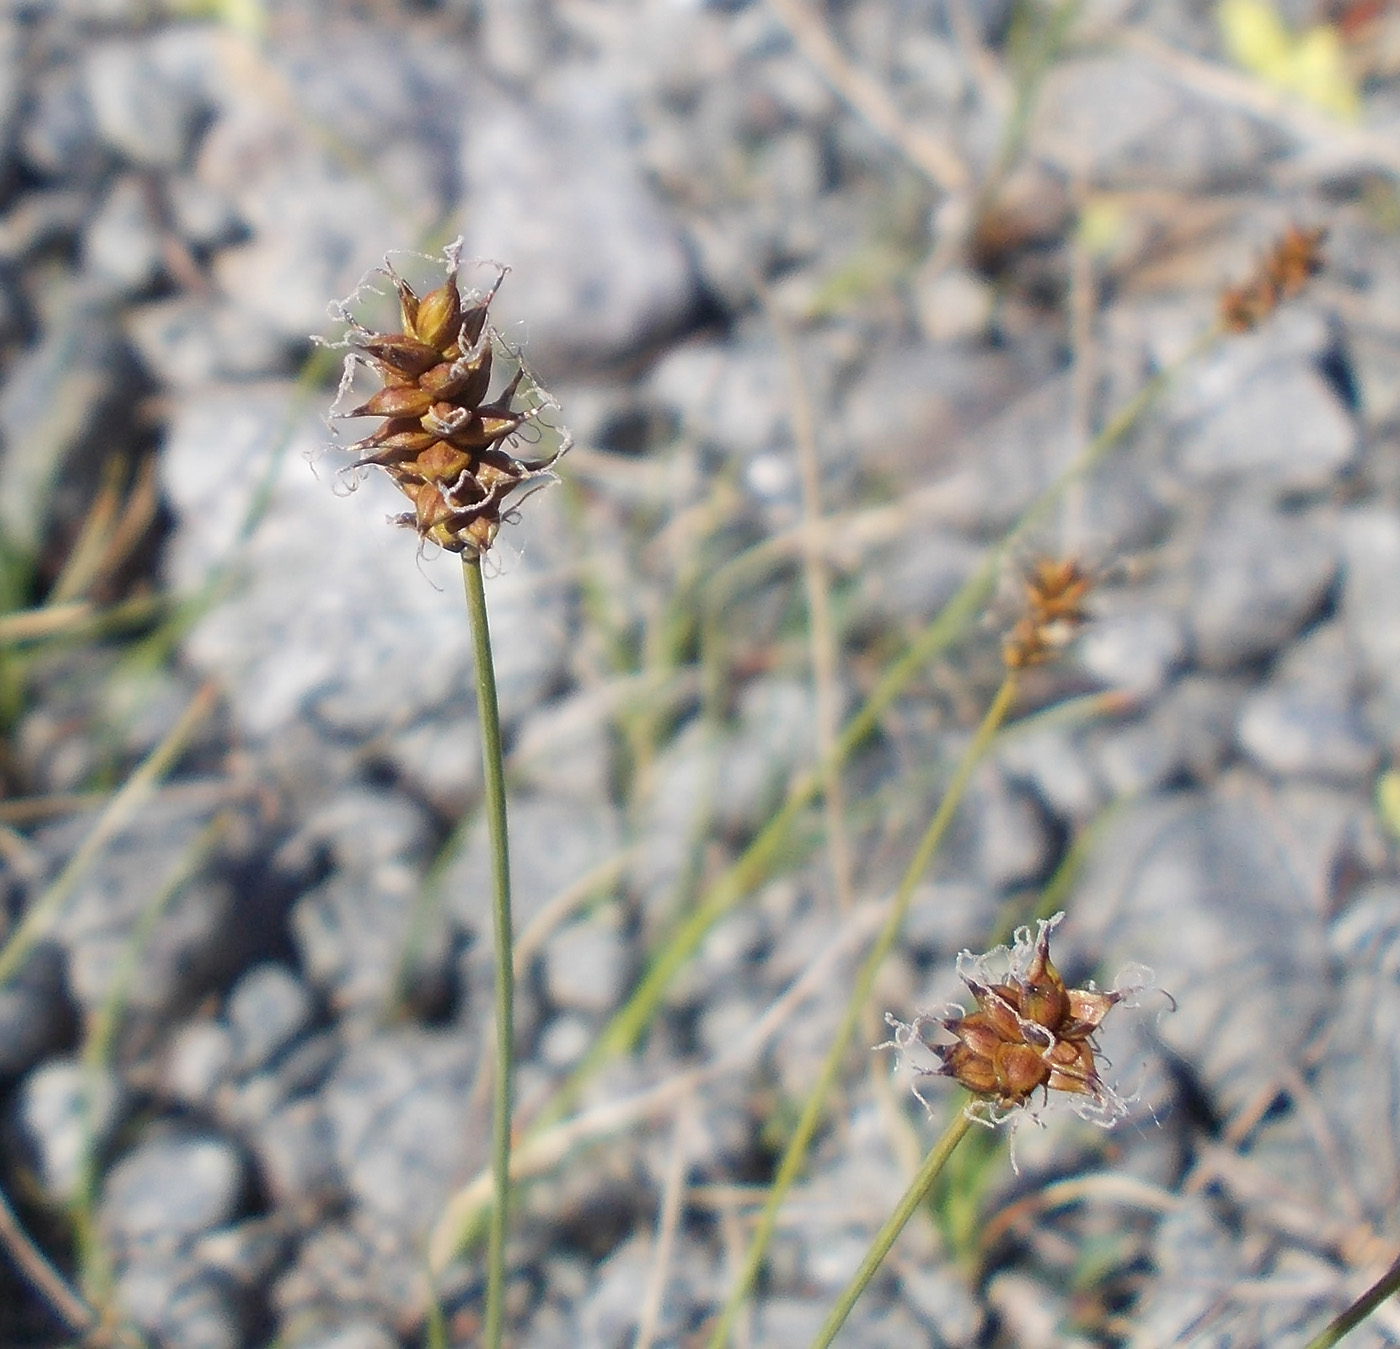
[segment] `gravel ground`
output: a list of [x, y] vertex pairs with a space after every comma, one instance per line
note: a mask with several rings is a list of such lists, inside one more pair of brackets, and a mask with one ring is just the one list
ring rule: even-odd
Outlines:
[[[371, 267], [462, 235], [467, 256], [510, 264], [492, 316], [557, 396], [577, 446], [492, 553], [487, 582], [508, 747], [519, 960], [519, 1118], [540, 1122], [668, 937], [1019, 515], [1149, 380], [1183, 356], [1285, 226], [1327, 227], [1323, 274], [1264, 325], [1192, 355], [1123, 441], [1011, 552], [1002, 591], [1037, 551], [1076, 551], [1100, 579], [1088, 628], [1061, 660], [1027, 674], [1013, 724], [982, 763], [877, 987], [877, 1005], [906, 1019], [957, 994], [954, 960], [1061, 883], [1057, 957], [1075, 980], [1145, 963], [1166, 993], [1104, 1029], [1131, 1116], [1107, 1133], [1059, 1113], [1015, 1136], [973, 1134], [941, 1222], [911, 1226], [842, 1341], [859, 1346], [1301, 1345], [1400, 1252], [1400, 442], [1400, 20], [1394, 7], [1290, 0], [1288, 24], [1332, 23], [1361, 111], [1334, 117], [1229, 61], [1213, 3], [962, 0], [245, 0], [11, 0], [0, 16], [0, 608], [0, 922], [56, 895], [40, 940], [0, 990], [0, 1181], [27, 1233], [67, 1277], [167, 1349], [383, 1349], [424, 1343], [424, 1256], [448, 1199], [487, 1164], [492, 936], [470, 650], [455, 564], [384, 522], [401, 507], [387, 479], [348, 485], [325, 423], [336, 375], [307, 341]], [[529, 1347], [698, 1344], [737, 1267], [770, 1173], [832, 1037], [875, 906], [890, 894], [1000, 677], [999, 635], [1016, 617], [1005, 595], [912, 677], [844, 770], [840, 808], [802, 812], [782, 854], [679, 971], [640, 1045], [585, 1078], [571, 1146], [522, 1186], [509, 1254], [511, 1343]], [[779, 1228], [741, 1344], [806, 1344], [940, 1127], [889, 1074], [888, 1057], [857, 1051]], [[0, 1345], [72, 1344], [60, 1315], [8, 1259], [0, 1261]], [[436, 1280], [448, 1343], [476, 1342], [484, 1259], [469, 1247]], [[194, 707], [177, 764], [143, 794], [133, 772]], [[93, 857], [81, 851], [118, 787], [132, 809]], [[1347, 1344], [1400, 1344], [1400, 1312], [1382, 1309]], [[812, 586], [830, 595], [829, 635], [810, 623]]]

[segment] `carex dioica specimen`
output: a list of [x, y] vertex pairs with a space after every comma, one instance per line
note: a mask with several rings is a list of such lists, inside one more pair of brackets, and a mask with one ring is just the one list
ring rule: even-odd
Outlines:
[[[490, 547], [520, 488], [547, 478], [552, 466], [571, 444], [566, 436], [551, 453], [537, 459], [519, 455], [523, 434], [545, 408], [555, 406], [515, 351], [489, 322], [489, 309], [507, 269], [502, 268], [487, 291], [462, 293], [459, 283], [461, 240], [446, 248], [447, 280], [421, 297], [387, 263], [384, 271], [398, 292], [401, 331], [371, 332], [343, 304], [335, 310], [347, 325], [348, 355], [337, 405], [348, 395], [357, 365], [368, 365], [384, 386], [364, 403], [335, 415], [346, 418], [380, 418], [380, 427], [348, 448], [359, 456], [351, 470], [379, 467], [389, 474], [413, 508], [396, 520], [415, 529], [421, 538], [466, 558], [481, 557]], [[506, 383], [488, 400], [498, 355], [516, 366]]]
[[1041, 558], [1033, 562], [1025, 574], [1022, 614], [1004, 640], [1002, 648], [1003, 661], [1008, 671], [1013, 672], [1051, 660], [1065, 648], [1088, 616], [1085, 604], [1096, 578], [1073, 558]]
[[1251, 276], [1241, 283], [1227, 288], [1220, 297], [1220, 319], [1226, 330], [1236, 333], [1248, 332], [1257, 327], [1274, 312], [1283, 301], [1296, 297], [1323, 265], [1321, 248], [1327, 233], [1325, 227], [1304, 228], [1291, 224], [1275, 242]]
[[1110, 1010], [1151, 985], [1151, 973], [1138, 965], [1122, 972], [1111, 990], [1100, 990], [1091, 983], [1070, 989], [1050, 958], [1050, 935], [1065, 915], [1061, 913], [1016, 932], [1012, 945], [977, 955], [965, 950], [958, 958], [956, 970], [975, 1002], [971, 1012], [956, 1004], [917, 1017], [911, 1024], [887, 1017], [896, 1034], [889, 1046], [905, 1052], [920, 1046], [932, 1054], [938, 1066], [916, 1068], [914, 1094], [924, 1102], [918, 1079], [933, 1076], [951, 1077], [972, 1094], [966, 1113], [977, 1122], [993, 1126], [1027, 1111], [1034, 1113], [1037, 1096], [1043, 1107], [1055, 1092], [1079, 1116], [1108, 1128], [1127, 1113], [1127, 1104], [1101, 1077], [1094, 1036]]
[[[489, 307], [506, 272], [503, 266], [486, 292], [461, 291], [461, 240], [445, 249], [446, 280], [422, 296], [386, 262], [384, 271], [398, 295], [399, 332], [371, 331], [343, 304], [334, 311], [347, 324], [347, 356], [336, 407], [347, 401], [357, 368], [369, 367], [383, 386], [366, 401], [337, 416], [381, 419], [378, 428], [349, 447], [358, 456], [351, 472], [378, 467], [392, 478], [413, 507], [396, 521], [414, 529], [421, 540], [461, 556], [472, 637], [484, 764], [485, 809], [491, 846], [494, 889], [496, 1084], [493, 1112], [493, 1201], [488, 1240], [484, 1345], [496, 1349], [503, 1337], [513, 1078], [513, 944], [502, 742], [481, 563], [523, 490], [551, 476], [550, 468], [571, 444], [565, 434], [551, 453], [534, 459], [520, 453], [543, 410], [555, 405], [489, 320]], [[490, 394], [498, 360], [515, 368], [495, 394]]]

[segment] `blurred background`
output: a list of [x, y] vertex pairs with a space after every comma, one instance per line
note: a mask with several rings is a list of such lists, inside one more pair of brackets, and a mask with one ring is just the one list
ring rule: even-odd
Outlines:
[[[0, 15], [0, 891], [0, 1343], [138, 1343], [181, 1349], [374, 1349], [474, 1341], [481, 1322], [481, 1252], [426, 1251], [448, 1198], [486, 1165], [491, 945], [473, 686], [458, 566], [385, 521], [403, 507], [386, 480], [353, 481], [326, 417], [339, 373], [329, 308], [385, 262], [431, 287], [446, 243], [510, 267], [491, 316], [554, 393], [577, 445], [490, 554], [487, 583], [509, 759], [516, 900], [520, 1129], [534, 1138], [510, 1251], [511, 1342], [535, 1347], [701, 1344], [841, 1013], [856, 959], [997, 685], [1020, 572], [1040, 553], [1077, 555], [1099, 580], [1090, 625], [1062, 660], [1031, 672], [924, 885], [777, 1238], [738, 1343], [805, 1345], [939, 1129], [866, 1044], [958, 992], [953, 957], [1060, 906], [1057, 958], [1074, 981], [1141, 961], [1172, 996], [1106, 1029], [1105, 1050], [1133, 1112], [1112, 1134], [1058, 1115], [1016, 1137], [976, 1133], [956, 1159], [936, 1220], [915, 1222], [845, 1332], [860, 1346], [1271, 1345], [1302, 1342], [1400, 1255], [1400, 775], [1400, 6], [1369, 0], [5, 0]], [[586, 1058], [643, 973], [1028, 506], [1148, 391], [1094, 468], [1004, 552], [996, 593], [898, 680], [868, 735], [683, 965], [630, 1051]], [[1286, 226], [1327, 229], [1322, 275], [1255, 332], [1209, 339], [1223, 287], [1244, 281]], [[1349, 1343], [1400, 1343], [1400, 1313], [1383, 1309]]]

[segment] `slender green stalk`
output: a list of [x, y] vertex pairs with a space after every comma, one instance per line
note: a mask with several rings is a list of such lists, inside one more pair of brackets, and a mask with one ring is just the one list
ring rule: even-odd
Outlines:
[[896, 940], [913, 895], [938, 848], [963, 797], [972, 772], [1007, 716], [1019, 684], [1014, 673], [1008, 673], [968, 746], [896, 892], [890, 914], [861, 967], [844, 1015], [777, 1171], [743, 1265], [708, 1343], [708, 1349], [722, 1349], [765, 1257], [780, 1208], [801, 1167], [882, 964]]
[[1335, 1319], [1317, 1336], [1308, 1342], [1304, 1349], [1329, 1349], [1369, 1317], [1381, 1304], [1400, 1290], [1400, 1259], [1396, 1260], [1382, 1277]]
[[855, 1303], [872, 1279], [902, 1231], [914, 1214], [924, 1203], [948, 1159], [971, 1127], [972, 1121], [960, 1108], [931, 1151], [903, 1196], [875, 1238], [860, 1267], [823, 1323], [810, 1349], [827, 1349], [846, 1320]]
[[504, 769], [499, 714], [483, 578], [480, 559], [464, 560], [463, 570], [473, 647], [484, 769], [485, 804], [492, 857], [496, 1003], [496, 1065], [492, 1147], [493, 1169], [493, 1203], [488, 1238], [487, 1300], [484, 1344], [491, 1349], [500, 1349], [504, 1327], [505, 1249], [508, 1222], [513, 1068], [513, 945]]

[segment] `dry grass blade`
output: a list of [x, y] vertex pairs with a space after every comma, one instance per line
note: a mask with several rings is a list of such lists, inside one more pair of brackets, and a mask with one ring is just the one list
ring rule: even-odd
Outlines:
[[185, 750], [191, 736], [213, 709], [218, 687], [212, 679], [204, 684], [174, 726], [113, 797], [93, 829], [52, 884], [33, 903], [0, 951], [0, 987], [13, 977], [35, 945], [43, 937], [101, 850], [124, 828], [155, 791], [159, 783]]
[[944, 143], [909, 126], [881, 84], [849, 61], [824, 25], [810, 12], [802, 0], [769, 0], [801, 51], [845, 102], [908, 161], [943, 191], [954, 194], [966, 191], [972, 181], [966, 165]]

